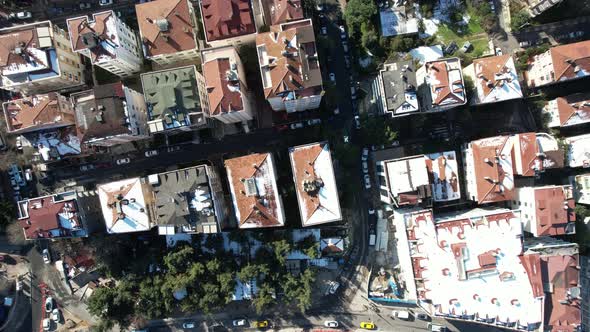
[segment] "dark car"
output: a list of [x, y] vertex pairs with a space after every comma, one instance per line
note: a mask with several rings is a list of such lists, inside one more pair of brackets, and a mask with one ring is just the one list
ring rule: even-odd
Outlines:
[[447, 54], [453, 54], [456, 50], [457, 52], [458, 46], [455, 41], [453, 41], [445, 48], [444, 52]]
[[426, 315], [428, 314], [421, 313], [417, 313], [415, 317], [420, 320], [426, 321], [430, 321], [431, 320], [430, 316]]

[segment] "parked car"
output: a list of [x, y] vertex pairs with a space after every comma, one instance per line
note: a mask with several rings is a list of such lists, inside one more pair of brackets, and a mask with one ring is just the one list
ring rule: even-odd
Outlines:
[[345, 64], [346, 68], [349, 69], [350, 69], [351, 65], [350, 58], [350, 56], [346, 55], [344, 56]]
[[80, 9], [87, 9], [91, 8], [91, 4], [89, 3], [83, 3], [85, 2], [79, 4]]
[[334, 110], [334, 114], [337, 115], [340, 113], [339, 109], [337, 106]]
[[345, 135], [343, 137], [343, 142], [345, 143], [349, 143], [349, 136]]
[[354, 117], [355, 127], [357, 130], [361, 128], [361, 126], [360, 119], [358, 115], [355, 115]]
[[42, 252], [42, 257], [45, 264], [47, 264], [51, 263], [51, 257], [48, 249], [44, 249]]
[[167, 152], [171, 153], [172, 152], [180, 151], [181, 149], [181, 147], [177, 145], [175, 146], [170, 146], [167, 148]]
[[364, 174], [368, 174], [368, 163], [365, 161], [363, 161], [362, 164], [362, 169]]
[[333, 73], [329, 73], [329, 77], [332, 82], [335, 82], [336, 81], [335, 74]]
[[530, 46], [530, 42], [528, 41], [521, 41], [523, 42], [519, 42], [519, 46], [522, 48]]
[[410, 318], [410, 314], [408, 311], [404, 310], [393, 310], [391, 314], [392, 318], [396, 318], [404, 320], [409, 320]]
[[51, 322], [49, 318], [45, 318], [42, 323], [43, 327], [43, 331], [48, 331], [50, 330]]
[[329, 287], [328, 290], [329, 294], [335, 294], [338, 289], [340, 285], [340, 283], [336, 281], [332, 281], [329, 283]]
[[495, 13], [495, 5], [493, 0], [490, 0], [489, 2], [492, 13]]
[[321, 119], [317, 118], [315, 119], [311, 119], [307, 120], [307, 124], [311, 126], [321, 124]]
[[196, 327], [196, 326], [195, 322], [187, 322], [183, 323], [182, 327], [185, 329], [192, 329]]
[[23, 149], [22, 142], [22, 136], [17, 136], [15, 142], [16, 149], [19, 150], [19, 151]]
[[269, 323], [267, 320], [263, 320], [261, 321], [257, 321], [255, 322], [255, 326], [258, 328], [264, 328], [268, 327]]
[[158, 151], [156, 150], [149, 150], [145, 152], [145, 156], [147, 157], [151, 157], [156, 156], [158, 155]]
[[445, 48], [444, 52], [447, 54], [452, 54], [457, 51], [458, 47], [455, 41], [453, 41]]
[[102, 6], [108, 6], [113, 4], [113, 0], [99, 0], [99, 5]]
[[495, 49], [495, 53], [498, 57], [499, 56], [503, 55], [502, 49], [500, 47], [496, 47]]
[[418, 313], [417, 315], [416, 313], [416, 318], [420, 320], [427, 321], [431, 321], [430, 316], [426, 315], [428, 314], [422, 313]]
[[130, 158], [120, 158], [122, 159], [117, 159], [116, 162], [117, 165], [122, 165], [130, 163]]
[[323, 35], [327, 35], [327, 28], [328, 27], [322, 26], [320, 30], [320, 33]]
[[461, 52], [466, 53], [470, 51], [472, 47], [472, 44], [468, 41], [466, 41], [463, 45], [461, 49]]
[[93, 170], [96, 168], [93, 164], [85, 164], [80, 166], [80, 171], [84, 172], [88, 171]]
[[365, 187], [366, 189], [370, 189], [371, 187], [371, 182], [370, 177], [367, 173], [364, 177], [364, 181]]
[[361, 322], [360, 325], [360, 327], [364, 329], [371, 330], [375, 329], [375, 327], [374, 323], [370, 322]]
[[367, 148], [363, 148], [362, 153], [362, 160], [365, 161], [368, 159], [369, 149]]
[[51, 313], [53, 309], [53, 298], [50, 296], [46, 298], [45, 303], [45, 310], [47, 313]]
[[341, 39], [344, 40], [348, 37], [347, 36], [345, 28], [343, 25], [339, 25], [339, 29], [341, 34]]
[[51, 318], [51, 320], [56, 321], [54, 322], [59, 323], [61, 320], [61, 314], [58, 308], [54, 308], [52, 311]]
[[444, 326], [436, 324], [430, 323], [429, 324], [428, 322], [427, 327], [429, 331], [438, 332], [445, 332], [449, 330]]
[[305, 125], [301, 122], [296, 122], [298, 123], [294, 123], [290, 124], [290, 128], [293, 130], [303, 128], [304, 126]]
[[356, 90], [354, 86], [352, 86], [350, 87], [351, 91], [351, 98], [353, 101], [356, 100]]
[[348, 53], [349, 49], [348, 47], [348, 43], [345, 41], [343, 41], [342, 44], [343, 49], [345, 53]]
[[316, 3], [316, 10], [320, 12], [324, 11], [323, 10], [323, 4], [319, 3]]
[[26, 169], [24, 173], [25, 180], [28, 181], [32, 181], [33, 179], [33, 174], [31, 169]]
[[237, 318], [232, 321], [232, 325], [235, 327], [247, 326], [247, 320], [244, 318]]
[[11, 18], [15, 18], [21, 20], [23, 20], [28, 19], [32, 17], [32, 13], [29, 11], [20, 11], [22, 12], [12, 13], [8, 16]]
[[325, 321], [324, 324], [325, 327], [333, 328], [337, 328], [339, 325], [337, 321]]

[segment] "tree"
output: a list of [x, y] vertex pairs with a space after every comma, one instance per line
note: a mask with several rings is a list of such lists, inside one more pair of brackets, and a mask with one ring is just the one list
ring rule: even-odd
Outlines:
[[7, 201], [0, 201], [0, 229], [5, 230], [8, 225], [14, 220], [15, 220], [15, 210], [13, 204]]
[[274, 250], [274, 254], [277, 261], [283, 267], [286, 263], [286, 258], [287, 254], [291, 251], [291, 244], [285, 240], [283, 239], [271, 242], [271, 246], [272, 246]]
[[368, 22], [372, 22], [377, 15], [378, 11], [375, 1], [357, 0], [350, 0], [347, 5], [344, 15], [347, 23], [348, 31], [349, 35], [353, 38], [359, 40], [361, 39], [361, 27], [363, 23]]
[[577, 204], [574, 209], [574, 211], [578, 218], [583, 220], [585, 218], [589, 216], [590, 216], [590, 211], [584, 205], [578, 204]]
[[269, 284], [265, 282], [261, 286], [257, 295], [252, 299], [252, 304], [255, 308], [256, 312], [258, 315], [262, 314], [264, 310], [270, 306], [275, 303], [274, 292], [273, 288]]
[[244, 266], [243, 266], [239, 272], [237, 274], [238, 277], [241, 281], [246, 282], [258, 277], [259, 273], [258, 269], [259, 265], [252, 264], [248, 264]]
[[307, 268], [300, 276], [296, 277], [290, 274], [286, 275], [285, 279], [283, 283], [283, 288], [286, 298], [290, 301], [296, 301], [298, 307], [302, 313], [306, 313], [304, 312], [311, 307], [312, 284], [315, 279], [315, 274], [313, 270]]
[[164, 278], [158, 275], [152, 277], [148, 277], [141, 281], [138, 294], [139, 300], [136, 307], [136, 312], [148, 319], [152, 319], [162, 317], [164, 317], [169, 314], [171, 307], [171, 297], [168, 292], [162, 292], [164, 284]]
[[195, 257], [194, 249], [188, 245], [184, 245], [179, 247], [175, 247], [175, 251], [170, 252], [169, 254], [164, 257], [164, 263], [168, 271], [173, 274], [176, 274], [185, 272], [193, 261], [194, 261]]
[[368, 22], [363, 22], [361, 25], [361, 44], [365, 49], [369, 50], [372, 54], [377, 55], [383, 53], [381, 49], [380, 49], [378, 32], [377, 34], [374, 27]]
[[528, 24], [530, 24], [530, 16], [527, 10], [523, 9], [512, 15], [511, 20], [511, 29], [515, 31], [517, 31], [521, 29]]
[[129, 324], [131, 318], [134, 314], [134, 297], [131, 291], [131, 285], [126, 283], [126, 281], [122, 281], [115, 288], [97, 288], [89, 299], [88, 306], [90, 313], [106, 321], [111, 321], [104, 324], [112, 326], [116, 322], [121, 329], [125, 329]]

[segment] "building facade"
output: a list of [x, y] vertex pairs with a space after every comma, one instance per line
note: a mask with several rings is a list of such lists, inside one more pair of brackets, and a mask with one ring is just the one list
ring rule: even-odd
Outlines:
[[83, 85], [85, 80], [84, 69], [80, 56], [72, 51], [67, 33], [49, 21], [44, 21], [0, 29], [1, 60], [0, 65], [0, 88], [29, 95], [67, 89]]
[[554, 46], [547, 51], [533, 57], [530, 62], [525, 76], [527, 83], [530, 87], [538, 87], [546, 85], [579, 78], [586, 77], [590, 71], [590, 63], [588, 60], [590, 57], [590, 41], [582, 41], [576, 43]]
[[126, 77], [131, 75], [140, 71], [143, 61], [136, 33], [130, 28], [116, 15], [114, 11], [107, 11], [103, 12], [94, 13], [91, 18], [85, 16], [67, 19], [67, 22], [72, 50], [80, 53], [89, 58], [92, 64], [100, 67], [120, 77]]

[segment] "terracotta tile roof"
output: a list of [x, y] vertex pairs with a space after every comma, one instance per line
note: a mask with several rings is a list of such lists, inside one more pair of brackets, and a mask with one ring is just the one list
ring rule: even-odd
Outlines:
[[574, 209], [575, 205], [571, 187], [559, 186], [550, 186], [548, 187], [535, 188], [534, 195], [536, 214], [537, 234], [534, 236], [553, 236], [566, 234], [568, 223], [575, 223], [575, 216]]
[[242, 95], [240, 91], [240, 83], [236, 69], [230, 74], [231, 64], [229, 58], [219, 58], [214, 60], [206, 62], [203, 66], [203, 70], [209, 103], [210, 116], [213, 116], [234, 111], [239, 111], [243, 109]]
[[[89, 20], [87, 16], [78, 17], [67, 20], [68, 29], [73, 50], [75, 51], [90, 50], [90, 55], [93, 62], [97, 60], [99, 56], [104, 55], [111, 57], [115, 56], [105, 48], [100, 45], [101, 41], [106, 40], [111, 41], [118, 45], [118, 43], [116, 35], [117, 31], [109, 31], [109, 27], [107, 21], [115, 18], [113, 11], [105, 11], [107, 12], [93, 13], [93, 20]], [[96, 45], [92, 46], [91, 38], [97, 38], [97, 42]]]
[[213, 41], [255, 33], [256, 29], [253, 19], [252, 10], [250, 6], [250, 1], [246, 0], [201, 0], [201, 10], [203, 22], [205, 29], [205, 34], [207, 41]]
[[478, 204], [510, 200], [513, 196], [513, 170], [510, 162], [512, 158], [509, 152], [507, 145], [511, 138], [507, 136], [497, 136], [472, 142], [472, 147], [474, 166], [474, 172], [479, 200]]
[[[564, 153], [557, 147], [558, 150], [548, 150], [549, 147], [543, 146], [539, 144], [539, 139], [543, 139], [546, 137], [554, 138], [546, 134], [526, 133], [514, 135], [517, 141], [514, 143], [519, 145], [517, 149], [512, 153], [519, 153], [519, 158], [513, 158], [517, 161], [519, 160], [520, 164], [515, 163], [517, 175], [526, 176], [534, 176], [536, 171], [541, 172], [548, 168], [560, 168], [564, 166]], [[518, 171], [520, 168], [521, 172]]]
[[300, 95], [314, 95], [322, 92], [322, 79], [316, 49], [315, 37], [311, 20], [304, 20], [272, 27], [270, 32], [256, 35], [256, 44], [259, 51], [259, 60], [264, 81], [268, 81], [264, 88], [265, 98], [279, 96], [295, 90]]
[[143, 44], [148, 57], [179, 52], [197, 48], [194, 33], [194, 27], [193, 17], [189, 8], [189, 0], [157, 0], [136, 5], [136, 13]]
[[[564, 97], [559, 97], [556, 99], [560, 125], [565, 126], [578, 123], [590, 121], [590, 94], [576, 94]], [[574, 117], [576, 118], [574, 122]]]
[[341, 213], [338, 198], [338, 194], [333, 173], [333, 167], [329, 150], [328, 143], [325, 142], [290, 148], [290, 155], [292, 168], [302, 221], [304, 226], [335, 221], [341, 219]]
[[275, 25], [291, 21], [299, 20], [304, 18], [302, 7], [301, 0], [263, 0], [263, 6], [266, 6], [265, 11], [269, 12], [270, 18], [270, 25]]
[[81, 223], [75, 199], [54, 202], [54, 196], [47, 196], [32, 199], [28, 201], [26, 211], [29, 217], [19, 219], [19, 223], [23, 227], [26, 238], [32, 239], [65, 236], [69, 236], [69, 230], [61, 226], [60, 219], [67, 218], [71, 223], [79, 226]]
[[13, 51], [17, 48], [24, 50], [31, 48], [35, 49], [39, 47], [39, 42], [36, 28], [32, 27], [30, 29], [24, 30], [7, 32], [0, 35], [0, 70], [4, 70], [6, 67], [10, 67], [13, 65], [25, 65], [28, 63], [23, 56]]
[[578, 331], [577, 326], [581, 324], [581, 299], [569, 296], [570, 290], [580, 286], [579, 280], [580, 276], [579, 269], [579, 257], [576, 253], [575, 255], [554, 255], [541, 257], [541, 269], [543, 276], [543, 281], [552, 285], [552, 292], [545, 293], [545, 323], [552, 331], [569, 332]]
[[268, 153], [257, 153], [231, 159], [225, 161], [225, 165], [231, 189], [234, 207], [239, 227], [242, 228], [275, 227], [284, 225], [284, 218], [279, 194], [277, 190], [273, 164], [271, 155]]
[[[499, 56], [494, 56], [476, 59], [473, 62], [475, 72], [477, 88], [480, 102], [485, 102], [498, 101], [522, 97], [522, 93], [519, 84], [513, 59], [511, 55], [503, 55]], [[493, 95], [494, 100], [485, 100], [489, 95]]]
[[465, 103], [465, 95], [462, 76], [460, 68], [450, 68], [448, 62], [453, 59], [446, 59], [441, 61], [429, 62], [425, 64], [429, 78], [429, 82], [431, 93], [433, 97], [432, 104], [442, 106], [446, 104], [461, 104]]
[[527, 273], [532, 289], [534, 297], [540, 297], [544, 295], [543, 286], [543, 280], [541, 270], [541, 257], [537, 252], [532, 254], [520, 255], [519, 258], [521, 262]]
[[552, 47], [550, 50], [553, 65], [554, 77], [554, 81], [558, 81], [562, 80], [575, 78], [583, 72], [586, 76], [590, 71], [590, 40], [580, 42]]
[[4, 103], [4, 110], [7, 123], [8, 131], [13, 132], [20, 132], [29, 131], [52, 127], [75, 125], [75, 115], [67, 99], [59, 94], [53, 92], [46, 94], [32, 96]]

